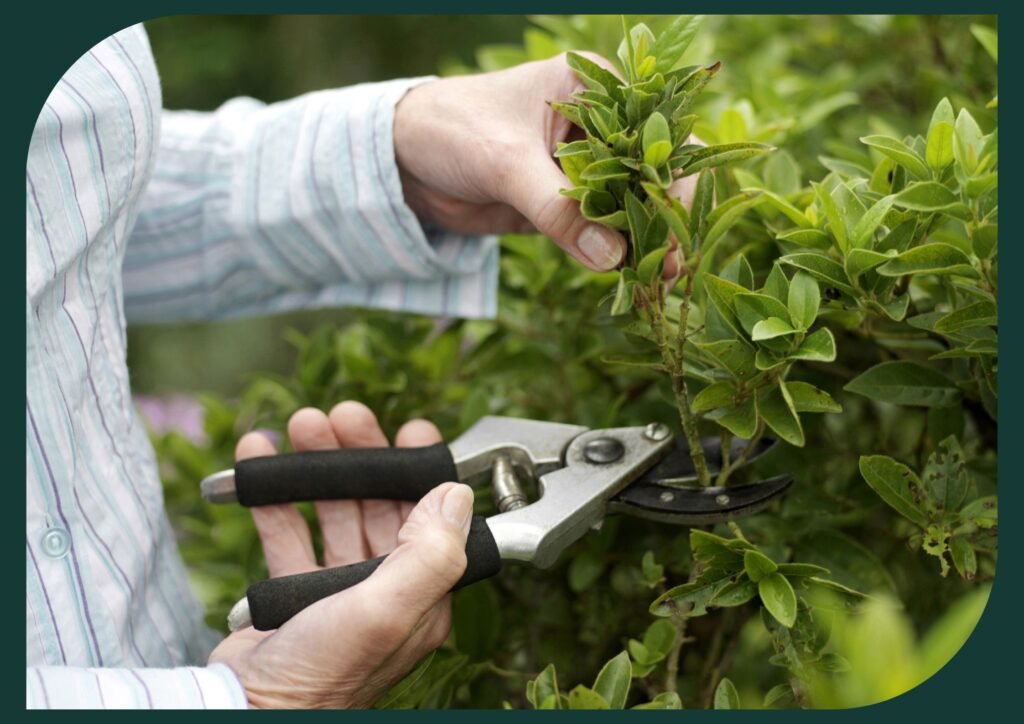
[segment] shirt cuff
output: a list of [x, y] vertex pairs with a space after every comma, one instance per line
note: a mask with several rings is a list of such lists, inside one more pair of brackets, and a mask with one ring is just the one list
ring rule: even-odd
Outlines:
[[116, 668], [38, 667], [27, 668], [26, 691], [26, 709], [247, 709], [249, 703], [242, 687], [233, 671], [226, 665], [217, 663], [204, 667], [182, 667], [167, 669], [143, 668], [134, 669]]

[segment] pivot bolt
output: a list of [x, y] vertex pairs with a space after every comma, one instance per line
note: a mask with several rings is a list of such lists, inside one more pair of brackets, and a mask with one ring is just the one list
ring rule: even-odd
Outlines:
[[723, 493], [716, 496], [715, 501], [718, 505], [723, 506], [727, 506], [730, 502], [730, 497], [726, 494]]
[[586, 443], [583, 452], [585, 459], [589, 462], [596, 464], [608, 464], [619, 460], [623, 455], [625, 451], [624, 446], [619, 440], [611, 437], [600, 437], [592, 440]]
[[643, 434], [646, 439], [655, 442], [659, 442], [665, 440], [671, 433], [670, 429], [665, 425], [661, 423], [651, 423], [646, 426]]

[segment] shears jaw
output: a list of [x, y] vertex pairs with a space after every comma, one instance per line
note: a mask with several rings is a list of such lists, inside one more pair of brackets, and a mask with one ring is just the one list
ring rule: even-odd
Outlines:
[[564, 453], [573, 440], [590, 429], [582, 426], [499, 416], [484, 416], [450, 443], [449, 447], [461, 481], [473, 485], [482, 479], [489, 482], [495, 462], [501, 457], [535, 479], [562, 466]]
[[652, 483], [638, 482], [624, 490], [608, 504], [608, 512], [626, 514], [665, 523], [695, 526], [723, 522], [755, 514], [768, 506], [783, 495], [793, 483], [793, 475], [785, 474], [748, 484], [724, 487], [695, 488], [669, 487]]
[[525, 561], [542, 568], [552, 565], [563, 551], [605, 517], [609, 500], [639, 477], [670, 450], [674, 443], [670, 434], [652, 434], [649, 426], [592, 430], [578, 434], [564, 451], [564, 464], [539, 477], [540, 498], [532, 503], [488, 518], [487, 522], [503, 559]]

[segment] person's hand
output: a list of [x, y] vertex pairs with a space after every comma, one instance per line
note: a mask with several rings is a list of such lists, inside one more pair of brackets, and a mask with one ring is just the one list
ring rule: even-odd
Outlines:
[[[211, 653], [210, 662], [221, 662], [234, 669], [253, 708], [353, 708], [370, 706], [422, 658], [446, 640], [451, 620], [449, 592], [466, 567], [465, 544], [472, 514], [473, 492], [465, 485], [447, 482], [435, 488], [416, 505], [391, 501], [326, 501], [315, 503], [323, 535], [324, 566], [342, 566], [380, 555], [390, 554], [374, 573], [361, 583], [311, 605], [274, 632], [259, 632], [250, 627], [231, 634]], [[343, 402], [327, 414], [312, 408], [300, 410], [289, 420], [288, 433], [296, 451], [352, 447], [379, 447], [389, 445], [373, 413], [361, 403]], [[271, 577], [311, 571], [318, 568], [309, 528], [299, 511], [291, 504], [252, 508]], [[442, 440], [434, 424], [417, 419], [400, 428], [395, 443], [402, 447], [426, 446]], [[260, 433], [249, 433], [240, 440], [235, 451], [237, 460], [275, 454], [274, 446]]]
[[[547, 101], [566, 100], [582, 85], [567, 64], [564, 54], [548, 60], [526, 63], [503, 71], [435, 80], [411, 89], [397, 105], [394, 123], [395, 150], [406, 201], [423, 222], [434, 222], [450, 230], [466, 233], [542, 232], [587, 267], [601, 272], [614, 268], [625, 255], [625, 239], [618, 233], [582, 217], [578, 202], [558, 193], [572, 185], [552, 156], [558, 142], [565, 141], [573, 128], [568, 120], [548, 107]], [[687, 177], [673, 190], [689, 207], [693, 196], [693, 181]], [[599, 56], [584, 54], [608, 68], [610, 64]], [[666, 263], [666, 278], [675, 272]]]

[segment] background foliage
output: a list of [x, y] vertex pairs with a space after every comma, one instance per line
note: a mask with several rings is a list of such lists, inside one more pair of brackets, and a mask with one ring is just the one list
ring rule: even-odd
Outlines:
[[[383, 701], [386, 706], [679, 706], [853, 706], [884, 699], [910, 688], [941, 667], [969, 633], [983, 608], [994, 569], [995, 417], [995, 230], [978, 232], [980, 217], [995, 228], [989, 187], [973, 197], [957, 163], [927, 153], [934, 111], [944, 97], [977, 120], [975, 163], [995, 126], [996, 64], [985, 46], [992, 18], [720, 16], [708, 18], [682, 63], [724, 63], [697, 107], [697, 134], [711, 143], [758, 141], [781, 149], [769, 157], [715, 173], [719, 204], [747, 187], [780, 199], [751, 207], [730, 226], [714, 269], [719, 274], [743, 255], [758, 290], [780, 256], [791, 277], [796, 253], [850, 264], [820, 189], [865, 210], [916, 180], [913, 159], [899, 159], [891, 141], [860, 142], [861, 137], [889, 137], [920, 155], [928, 179], [958, 196], [887, 208], [869, 244], [884, 254], [890, 210], [929, 228], [907, 243], [939, 242], [960, 249], [979, 279], [935, 273], [937, 266], [902, 271], [907, 289], [855, 288], [823, 307], [820, 320], [836, 337], [837, 361], [802, 365], [799, 378], [831, 394], [844, 409], [807, 426], [804, 448], [781, 445], [757, 464], [757, 474], [795, 473], [797, 483], [782, 504], [735, 527], [696, 532], [630, 519], [610, 519], [546, 572], [509, 566], [500, 577], [457, 593], [453, 638]], [[256, 426], [279, 431], [295, 408], [356, 398], [376, 409], [389, 433], [411, 416], [429, 416], [450, 438], [487, 412], [596, 425], [679, 423], [666, 376], [609, 361], [636, 351], [607, 312], [618, 274], [587, 273], [542, 238], [503, 238], [500, 316], [493, 322], [440, 321], [381, 313], [327, 312], [240, 323], [133, 330], [130, 361], [137, 392], [202, 392], [203, 429], [159, 402], [148, 403], [172, 520], [212, 625], [222, 628], [226, 611], [250, 581], [265, 577], [257, 536], [244, 509], [202, 505], [196, 481], [229, 464], [235, 439]], [[169, 106], [208, 108], [240, 92], [272, 100], [317, 87], [392, 76], [490, 69], [576, 47], [614, 57], [622, 29], [618, 19], [586, 18], [307, 18], [173, 18], [149, 24]], [[652, 617], [651, 601], [684, 597], [671, 587], [694, 582], [716, 552], [728, 559], [733, 583], [783, 574], [805, 599], [797, 611], [736, 597], [680, 619]], [[924, 365], [946, 379], [929, 405], [879, 392], [861, 373], [883, 361]], [[803, 595], [808, 569], [793, 568], [794, 562], [825, 568], [835, 585], [821, 595]], [[879, 290], [916, 306], [901, 316], [873, 308]], [[992, 304], [940, 326], [936, 315], [983, 303]], [[806, 249], [785, 234], [806, 227], [821, 235]], [[234, 356], [231, 334], [259, 341]], [[952, 207], [961, 198], [971, 203], [971, 221]], [[928, 480], [941, 467], [942, 495]], [[488, 491], [479, 492], [478, 511], [489, 506]], [[899, 482], [919, 473], [920, 487]]]

